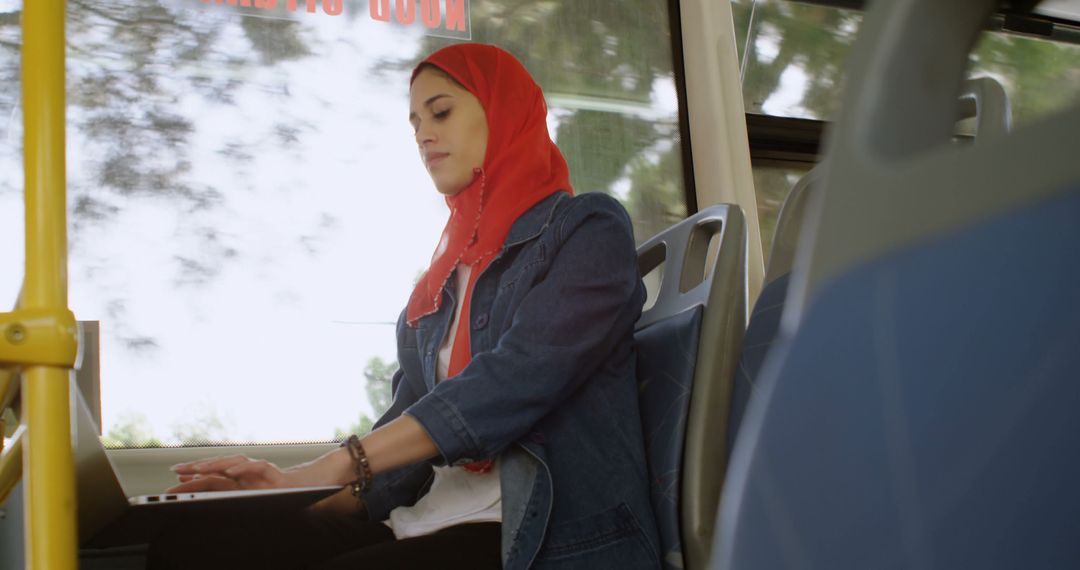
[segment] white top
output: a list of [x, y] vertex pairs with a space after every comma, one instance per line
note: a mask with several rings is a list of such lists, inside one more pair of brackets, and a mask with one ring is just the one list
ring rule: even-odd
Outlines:
[[[451, 526], [467, 523], [486, 522], [501, 522], [501, 488], [499, 476], [499, 465], [498, 460], [488, 473], [474, 473], [466, 471], [463, 467], [434, 467], [434, 477], [430, 490], [412, 507], [399, 507], [391, 511], [389, 519], [383, 522], [392, 529], [397, 539], [426, 535]], [[459, 300], [445, 340], [439, 351], [436, 369], [438, 382], [445, 380], [461, 314], [462, 304]], [[459, 297], [465, 291], [472, 267], [458, 264], [456, 274], [456, 291]]]

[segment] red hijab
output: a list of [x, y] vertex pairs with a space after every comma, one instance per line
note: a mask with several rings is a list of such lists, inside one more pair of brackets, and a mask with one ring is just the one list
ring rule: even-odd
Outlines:
[[459, 262], [473, 268], [466, 290], [459, 294], [462, 310], [447, 377], [457, 375], [472, 360], [469, 334], [471, 296], [476, 280], [501, 249], [512, 225], [519, 216], [546, 197], [559, 190], [572, 192], [565, 160], [548, 133], [546, 119], [547, 109], [542, 91], [519, 61], [506, 51], [491, 45], [475, 44], [458, 44], [436, 51], [413, 70], [413, 80], [423, 64], [431, 64], [446, 72], [477, 98], [484, 109], [489, 133], [483, 167], [475, 171], [473, 181], [458, 194], [446, 198], [450, 215], [428, 269], [418, 282], [409, 300], [406, 317], [408, 325], [415, 327], [420, 318], [439, 310], [444, 285]]

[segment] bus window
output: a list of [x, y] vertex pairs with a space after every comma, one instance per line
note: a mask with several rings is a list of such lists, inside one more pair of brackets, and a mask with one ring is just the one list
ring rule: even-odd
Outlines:
[[12, 309], [20, 288], [24, 261], [24, 220], [22, 152], [23, 128], [19, 66], [21, 38], [20, 15], [21, 2], [0, 1], [0, 83], [4, 86], [0, 91], [0, 164], [4, 164], [0, 171], [0, 304], [5, 312]]
[[802, 163], [760, 160], [754, 162], [753, 172], [758, 211], [761, 222], [762, 243], [767, 262], [770, 251], [774, 234], [777, 217], [786, 197], [801, 177], [809, 172], [811, 165]]
[[[748, 113], [827, 120], [836, 114], [839, 100], [837, 96], [846, 58], [862, 20], [862, 13], [854, 10], [785, 0], [735, 1], [736, 24], [747, 28], [738, 32], [745, 104]], [[1003, 84], [1012, 102], [1014, 123], [1022, 124], [1061, 109], [1075, 101], [1080, 81], [1080, 45], [1049, 41], [1043, 38], [993, 31], [982, 34], [972, 56], [970, 76], [992, 76]]]
[[[645, 0], [621, 3], [479, 0], [442, 5], [440, 16], [394, 13], [397, 2], [328, 1], [291, 11], [288, 3], [207, 2], [196, 0], [68, 0], [67, 40], [70, 300], [78, 319], [100, 321], [103, 431], [108, 444], [119, 447], [244, 442], [328, 441], [344, 432], [363, 431], [388, 403], [388, 379], [396, 368], [393, 326], [420, 270], [425, 267], [448, 214], [420, 163], [408, 120], [408, 71], [424, 54], [461, 39], [498, 44], [519, 57], [549, 95], [549, 129], [569, 161], [576, 192], [609, 192], [628, 206], [640, 241], [688, 214], [668, 6]], [[13, 302], [21, 272], [21, 158], [18, 148], [18, 0], [0, 0], [0, 76], [8, 80], [1, 95], [0, 170], [0, 301]]]
[[1026, 124], [1065, 108], [1077, 101], [1080, 90], [1080, 45], [1054, 42], [1036, 38], [997, 32], [983, 34], [972, 55], [972, 76], [990, 76], [1002, 83], [1010, 100], [1014, 125]]
[[844, 62], [849, 49], [854, 41], [862, 13], [852, 10], [797, 3], [785, 0], [759, 0], [739, 4], [751, 4], [744, 40], [740, 45], [745, 109], [749, 113], [826, 120], [835, 114]]

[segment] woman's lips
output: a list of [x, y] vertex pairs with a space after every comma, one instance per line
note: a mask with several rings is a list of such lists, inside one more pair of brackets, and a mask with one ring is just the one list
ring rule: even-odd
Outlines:
[[433, 152], [425, 155], [425, 163], [429, 169], [434, 167], [440, 163], [450, 155], [444, 152]]

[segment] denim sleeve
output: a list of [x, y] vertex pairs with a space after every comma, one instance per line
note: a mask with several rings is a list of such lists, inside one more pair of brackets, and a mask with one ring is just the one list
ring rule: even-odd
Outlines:
[[502, 333], [492, 350], [476, 354], [467, 367], [454, 379], [443, 382], [405, 411], [423, 425], [440, 451], [441, 459], [451, 465], [493, 456], [525, 434], [588, 379], [620, 343], [631, 342], [633, 326], [640, 314], [645, 296], [638, 269], [630, 220], [622, 206], [608, 196], [592, 194], [579, 197], [548, 231], [555, 231], [550, 266], [542, 279], [532, 284], [516, 309], [509, 328]]
[[[417, 498], [419, 491], [425, 484], [431, 473], [430, 463], [422, 462], [374, 476], [371, 488], [363, 496], [366, 512], [371, 520], [379, 521], [387, 519], [390, 511], [399, 506], [413, 504]], [[380, 427], [398, 417], [419, 399], [414, 380], [420, 378], [418, 354], [415, 345], [406, 341], [404, 335], [409, 333], [404, 328], [404, 312], [398, 324], [398, 354], [399, 370], [393, 375], [392, 384], [393, 402], [389, 408], [374, 424], [373, 429]]]

